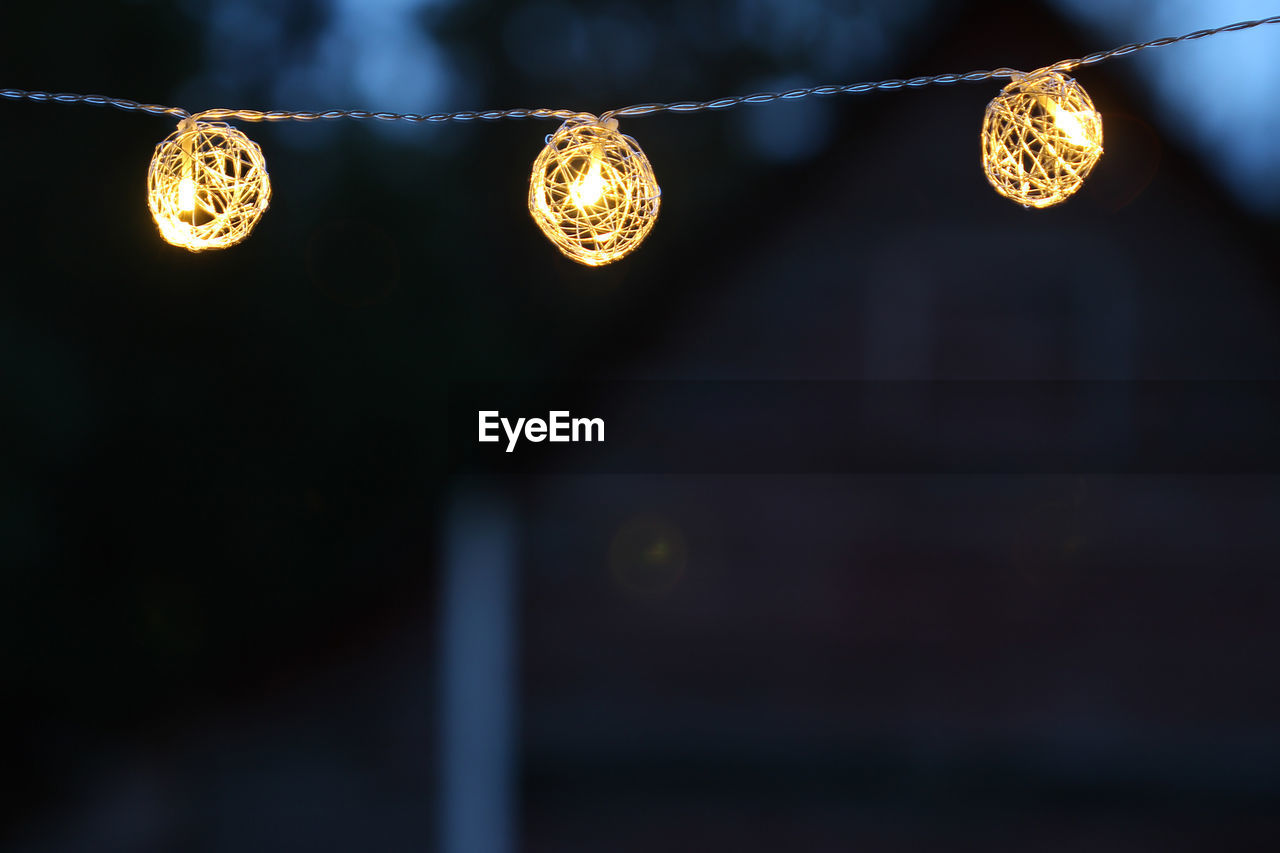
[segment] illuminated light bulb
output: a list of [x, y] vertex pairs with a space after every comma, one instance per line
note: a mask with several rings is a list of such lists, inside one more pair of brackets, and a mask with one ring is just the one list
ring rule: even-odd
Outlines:
[[262, 150], [236, 128], [219, 122], [204, 122], [187, 119], [168, 137], [157, 146], [148, 171], [148, 204], [161, 235], [168, 243], [194, 251], [225, 248], [245, 239], [269, 205], [271, 189]]
[[602, 175], [602, 157], [598, 151], [593, 151], [588, 170], [580, 179], [575, 181], [571, 186], [570, 192], [574, 202], [578, 208], [583, 209], [593, 206], [599, 202], [605, 191], [605, 181]]
[[1084, 89], [1073, 79], [1062, 72], [1044, 69], [1014, 78], [987, 106], [982, 132], [983, 163], [987, 179], [1000, 194], [1025, 206], [1043, 208], [1063, 201], [1078, 190], [1102, 154], [1102, 120]]
[[181, 211], [189, 213], [194, 211], [195, 206], [196, 188], [194, 180], [189, 177], [185, 177], [180, 182], [178, 186], [178, 207]]
[[529, 212], [543, 233], [570, 259], [589, 266], [600, 266], [617, 260], [632, 252], [651, 231], [659, 211], [661, 191], [648, 161], [635, 140], [618, 132], [616, 120], [601, 121], [586, 114], [571, 119], [546, 139], [548, 143], [533, 163], [528, 200]]

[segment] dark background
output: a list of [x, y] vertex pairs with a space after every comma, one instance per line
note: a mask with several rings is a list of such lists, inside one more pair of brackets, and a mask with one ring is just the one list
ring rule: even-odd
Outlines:
[[[271, 208], [243, 246], [195, 255], [162, 243], [145, 207], [146, 162], [172, 120], [90, 106], [0, 102], [5, 175], [0, 298], [0, 671], [3, 675], [2, 839], [18, 850], [319, 850], [986, 849], [1137, 850], [1266, 849], [1280, 837], [1280, 697], [1276, 678], [1280, 489], [1273, 473], [1190, 465], [1142, 473], [1108, 468], [950, 473], [850, 472], [838, 439], [809, 451], [830, 470], [595, 474], [563, 476], [553, 467], [476, 480], [447, 451], [448, 399], [461, 382], [502, 381], [542, 399], [563, 384], [594, 380], [596, 415], [639, 412], [671, 431], [636, 380], [1025, 381], [1029, 382], [1280, 379], [1280, 267], [1269, 208], [1232, 194], [1178, 125], [1150, 99], [1139, 56], [1079, 72], [1106, 125], [1106, 154], [1080, 194], [1058, 210], [1023, 211], [988, 188], [977, 158], [982, 108], [999, 87], [979, 84], [623, 121], [647, 152], [665, 192], [658, 226], [633, 257], [594, 271], [559, 258], [524, 211], [529, 166], [553, 122], [408, 127], [239, 125], [264, 148], [275, 191]], [[187, 107], [441, 109], [522, 106], [585, 108], [1010, 65], [1026, 69], [1128, 40], [1052, 3], [422, 3], [379, 31], [377, 6], [242, 0], [226, 3], [12, 4], [0, 40], [0, 84], [99, 93]], [[1207, 434], [1265, 435], [1276, 411], [1265, 395], [1170, 422], [1164, 440], [1194, 459]], [[509, 795], [468, 794], [508, 815], [464, 844], [455, 785], [482, 764], [510, 782]], [[493, 607], [459, 616], [455, 578], [482, 561]], [[681, 428], [736, 439], [713, 396]], [[993, 422], [970, 412], [950, 426], [959, 455]], [[499, 734], [477, 758], [452, 727], [470, 720]], [[502, 714], [454, 696], [472, 668]], [[1221, 35], [1244, 52], [1276, 43], [1272, 32]], [[1125, 440], [1133, 414], [1119, 402], [1101, 428]], [[457, 629], [460, 620], [482, 637], [473, 668]], [[994, 420], [1015, 442], [1021, 421]]]

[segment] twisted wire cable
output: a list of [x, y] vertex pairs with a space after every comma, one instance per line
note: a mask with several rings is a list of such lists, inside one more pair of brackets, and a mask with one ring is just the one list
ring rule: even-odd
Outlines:
[[[555, 119], [563, 121], [586, 114], [575, 110], [544, 108], [522, 108], [423, 114], [347, 109], [312, 111], [234, 109], [217, 108], [192, 114], [183, 108], [143, 103], [123, 98], [5, 88], [0, 90], [0, 97], [11, 100], [63, 103], [86, 103], [151, 114], [214, 120], [237, 119], [250, 122], [301, 121], [344, 119], [434, 123], [505, 120], [510, 119]], [[1021, 76], [1022, 72], [1005, 66], [996, 69], [922, 76], [905, 79], [893, 78], [879, 81], [817, 86], [700, 101], [637, 104], [601, 113], [600, 120], [626, 116], [643, 116], [664, 112], [687, 113], [721, 110], [745, 104], [758, 104], [816, 96], [863, 93], [878, 90], [917, 89], [932, 85], [947, 85]], [[1238, 22], [1176, 36], [1129, 44], [1053, 63], [1046, 70], [1068, 71], [1152, 48], [1280, 23], [1280, 14], [1266, 18]]]
[[[812, 96], [864, 93], [877, 90], [916, 89], [932, 85], [950, 85], [962, 82], [977, 82], [998, 78], [1017, 78], [1023, 73], [1005, 66], [996, 69], [922, 76], [906, 79], [894, 78], [880, 81], [835, 85], [822, 85], [774, 93], [762, 93], [703, 101], [639, 104], [603, 113], [601, 119], [622, 116], [642, 116], [666, 111], [688, 113], [725, 109], [742, 104], [760, 104], [780, 100], [794, 100]], [[1164, 37], [1140, 43], [1133, 43], [1073, 59], [1062, 60], [1049, 66], [1045, 70], [1070, 70], [1076, 67], [1093, 65], [1114, 58], [1128, 55], [1145, 49], [1205, 38], [1222, 33], [1246, 30], [1265, 25], [1280, 23], [1280, 15], [1260, 19], [1233, 23], [1210, 29], [1204, 29], [1174, 37]]]
[[296, 121], [303, 122], [338, 119], [401, 121], [413, 123], [439, 123], [532, 118], [566, 120], [585, 115], [579, 110], [543, 108], [519, 108], [425, 114], [353, 109], [334, 109], [323, 111], [263, 110], [236, 108], [216, 108], [193, 113], [181, 107], [142, 103], [131, 99], [92, 95], [0, 88], [0, 97], [12, 100], [74, 104], [82, 103], [109, 106], [120, 110], [174, 116], [181, 119], [214, 120], [235, 119], [252, 122]]
[[191, 115], [183, 108], [151, 104], [147, 104], [128, 99], [89, 94], [55, 93], [40, 91], [32, 91], [8, 88], [0, 90], [0, 97], [12, 100], [22, 100], [70, 104], [81, 103], [110, 106], [121, 110], [143, 112], [154, 115], [171, 115], [186, 119]]

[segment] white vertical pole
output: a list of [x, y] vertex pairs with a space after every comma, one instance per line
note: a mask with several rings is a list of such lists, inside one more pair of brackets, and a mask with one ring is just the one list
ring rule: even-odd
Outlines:
[[516, 714], [514, 597], [517, 557], [516, 514], [510, 500], [497, 493], [464, 492], [457, 494], [446, 517], [443, 543], [441, 613], [439, 831], [439, 853], [510, 853], [515, 847], [515, 757], [514, 727]]

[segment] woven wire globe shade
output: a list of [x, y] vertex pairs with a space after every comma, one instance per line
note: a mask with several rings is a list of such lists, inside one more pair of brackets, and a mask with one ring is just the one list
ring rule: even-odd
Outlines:
[[234, 127], [220, 122], [184, 121], [177, 130], [158, 145], [151, 161], [147, 179], [149, 208], [163, 238], [169, 243], [194, 251], [225, 248], [240, 242], [248, 235], [270, 203], [271, 189], [263, 155], [259, 146]]
[[651, 166], [635, 140], [618, 132], [615, 121], [600, 122], [592, 117], [570, 120], [547, 139], [547, 144], [533, 164], [528, 201], [530, 213], [544, 234], [569, 258], [588, 266], [600, 266], [617, 260], [632, 252], [650, 232], [658, 215], [661, 193]]
[[1102, 154], [1102, 120], [1084, 89], [1072, 78], [1058, 71], [1040, 70], [1013, 80], [987, 105], [982, 133], [983, 162], [987, 178], [999, 194], [1025, 206], [1043, 208], [1059, 203], [1078, 190]]

